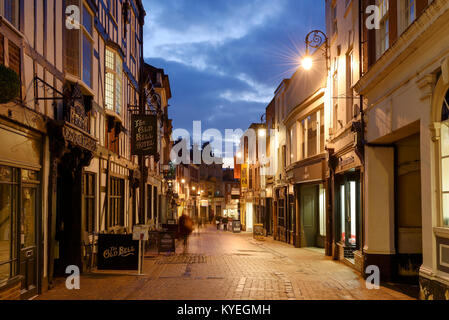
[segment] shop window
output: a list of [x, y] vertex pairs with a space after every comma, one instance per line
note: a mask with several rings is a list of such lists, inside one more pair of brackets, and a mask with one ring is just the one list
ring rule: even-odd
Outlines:
[[158, 189], [157, 187], [153, 187], [153, 209], [154, 219], [157, 220], [158, 218]]
[[84, 207], [85, 227], [85, 231], [92, 235], [95, 231], [95, 193], [96, 195], [95, 188], [95, 173], [85, 173], [83, 177], [83, 191]]
[[123, 63], [121, 58], [119, 54], [112, 50], [108, 48], [106, 50], [106, 78], [105, 85], [105, 105], [107, 109], [113, 111], [119, 115], [122, 113], [122, 67]]
[[442, 178], [441, 176], [442, 204], [442, 218], [444, 227], [449, 227], [449, 91], [448, 91], [442, 108], [441, 123], [441, 170]]
[[326, 235], [326, 203], [325, 190], [322, 184], [319, 187], [319, 228], [320, 236], [325, 237]]
[[124, 180], [118, 178], [112, 177], [110, 178], [109, 199], [109, 209], [108, 222], [107, 224], [109, 228], [114, 227], [123, 227], [125, 219], [124, 218]]
[[[65, 66], [67, 72], [83, 81], [87, 86], [92, 88], [93, 52], [93, 15], [84, 3], [81, 12], [81, 22], [80, 29], [75, 28], [71, 29], [64, 28], [66, 31], [66, 43]], [[80, 0], [66, 0], [66, 6], [74, 5], [80, 7], [81, 9]]]
[[152, 192], [153, 187], [150, 185], [148, 185], [147, 188], [147, 222], [152, 219], [153, 219], [153, 190]]
[[17, 235], [17, 216], [18, 192], [17, 170], [12, 168], [0, 166], [0, 283], [18, 275]]
[[8, 21], [16, 28], [19, 29], [19, 0], [0, 0], [0, 15], [2, 16]]

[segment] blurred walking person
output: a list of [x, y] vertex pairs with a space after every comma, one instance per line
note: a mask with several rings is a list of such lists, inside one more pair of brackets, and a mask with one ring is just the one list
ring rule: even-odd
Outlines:
[[186, 253], [186, 252], [188, 248], [188, 238], [192, 232], [193, 230], [193, 222], [191, 218], [184, 213], [179, 219], [179, 233], [183, 240], [184, 253]]

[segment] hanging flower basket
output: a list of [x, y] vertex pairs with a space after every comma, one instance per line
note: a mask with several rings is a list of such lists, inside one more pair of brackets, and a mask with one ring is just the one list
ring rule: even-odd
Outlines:
[[8, 103], [14, 99], [19, 96], [20, 90], [20, 81], [19, 77], [16, 72], [11, 69], [4, 66], [4, 65], [0, 64], [0, 104]]

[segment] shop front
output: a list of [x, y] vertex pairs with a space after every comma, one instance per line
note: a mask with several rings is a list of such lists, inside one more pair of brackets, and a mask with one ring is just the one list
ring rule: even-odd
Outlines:
[[[64, 93], [64, 101], [61, 113], [57, 120], [48, 121], [47, 128], [50, 140], [50, 173], [49, 200], [50, 260], [50, 275], [59, 276], [65, 276], [65, 271], [68, 265], [75, 265], [84, 271], [83, 254], [83, 213], [82, 200], [84, 195], [83, 186], [84, 170], [91, 162], [97, 149], [97, 140], [90, 135], [90, 111], [92, 107], [91, 97], [83, 95], [79, 85], [67, 83]], [[111, 187], [108, 197], [110, 199], [122, 198], [123, 186], [120, 180], [114, 181], [110, 180], [115, 186], [113, 193]], [[118, 215], [112, 218], [108, 216], [107, 227], [116, 222], [121, 217]]]
[[[42, 165], [43, 143], [41, 135], [18, 125], [0, 119], [0, 139], [3, 145], [0, 149], [0, 293], [7, 289], [11, 297], [20, 297], [25, 300], [41, 292], [42, 282], [43, 259], [42, 190], [41, 186], [42, 178]], [[15, 292], [11, 294], [11, 287]]]
[[295, 163], [288, 169], [289, 180], [292, 188], [294, 185], [294, 200], [289, 207], [297, 209], [293, 218], [294, 226], [294, 243], [296, 247], [313, 247], [324, 248], [326, 241], [326, 196], [324, 175], [326, 166], [325, 158], [323, 154]]
[[276, 189], [275, 193], [276, 203], [276, 235], [275, 240], [284, 242], [289, 243], [291, 226], [289, 222], [289, 212], [288, 208], [289, 202], [289, 186], [284, 186], [286, 187], [281, 187]]
[[335, 250], [334, 257], [340, 260], [348, 262], [360, 269], [362, 265], [362, 225], [361, 221], [362, 217], [362, 192], [361, 169], [361, 163], [359, 158], [354, 151], [352, 151], [337, 157], [334, 179], [334, 217]]

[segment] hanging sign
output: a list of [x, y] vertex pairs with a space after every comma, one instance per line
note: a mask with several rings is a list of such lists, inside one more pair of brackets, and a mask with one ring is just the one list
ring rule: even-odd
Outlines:
[[132, 145], [131, 147], [132, 155], [155, 156], [157, 153], [157, 115], [132, 115]]
[[100, 234], [98, 240], [98, 270], [138, 270], [139, 260], [139, 241], [134, 241], [132, 233], [128, 235], [110, 234]]

